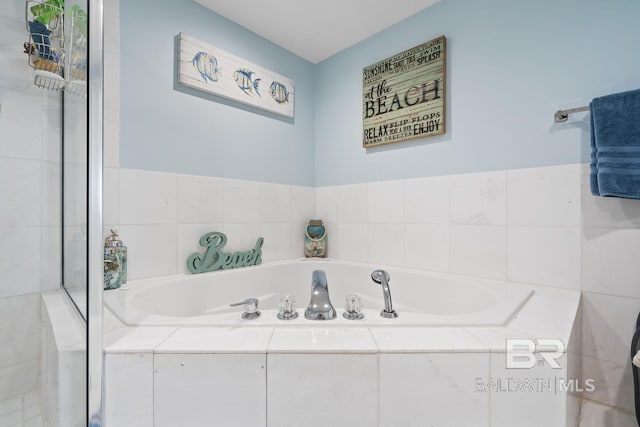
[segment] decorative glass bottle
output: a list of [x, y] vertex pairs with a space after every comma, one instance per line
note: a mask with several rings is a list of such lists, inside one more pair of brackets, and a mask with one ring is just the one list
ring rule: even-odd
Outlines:
[[308, 224], [306, 231], [304, 249], [305, 257], [327, 257], [327, 237], [326, 230], [323, 224], [322, 220], [311, 219]]
[[120, 266], [121, 274], [121, 284], [127, 284], [127, 248], [119, 238], [117, 231], [111, 230], [110, 229], [111, 235], [105, 239], [105, 248], [109, 247], [115, 249], [118, 256]]
[[104, 251], [104, 290], [119, 289], [122, 283], [121, 264], [116, 248], [105, 246]]

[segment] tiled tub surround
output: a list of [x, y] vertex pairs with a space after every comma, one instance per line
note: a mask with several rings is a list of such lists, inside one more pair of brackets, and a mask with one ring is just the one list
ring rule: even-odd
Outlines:
[[[559, 389], [561, 382], [574, 373], [576, 334], [574, 326], [579, 300], [579, 292], [533, 286], [534, 294], [517, 313], [502, 326], [420, 327], [397, 326], [390, 320], [379, 326], [337, 321], [315, 322], [303, 320], [304, 327], [281, 321], [279, 326], [255, 327], [250, 321], [226, 327], [148, 326], [126, 327], [107, 311], [106, 368], [105, 422], [119, 426], [156, 427], [206, 423], [229, 426], [416, 426], [431, 425], [456, 427], [507, 426], [575, 426], [577, 414], [577, 399]], [[560, 358], [560, 370], [543, 363], [530, 370], [506, 369], [505, 342], [506, 338], [551, 338], [569, 343], [569, 351]], [[551, 385], [551, 389], [505, 392], [506, 382], [519, 380]], [[309, 283], [298, 284], [309, 292]], [[487, 386], [490, 380], [504, 383]]]
[[120, 236], [129, 251], [129, 279], [135, 279], [187, 273], [186, 260], [191, 253], [205, 251], [199, 245], [199, 238], [209, 231], [222, 231], [228, 236], [228, 242], [225, 251], [247, 250], [254, 247], [258, 236], [264, 237], [262, 261], [266, 262], [294, 258], [303, 256], [303, 240], [306, 223], [315, 213], [315, 188], [288, 185], [112, 168], [106, 168], [104, 175], [105, 194], [104, 203], [105, 235], [109, 228], [118, 228]]
[[[299, 231], [290, 233], [292, 258], [298, 257], [302, 250], [300, 234], [308, 217], [321, 217], [328, 226], [330, 257], [346, 260], [388, 265], [578, 290], [583, 293], [581, 362], [575, 364], [583, 380], [595, 378], [596, 391], [584, 394], [581, 425], [598, 427], [606, 425], [634, 426], [630, 364], [627, 358], [629, 340], [640, 305], [640, 295], [635, 278], [640, 277], [640, 265], [636, 261], [640, 239], [640, 203], [634, 200], [594, 197], [588, 191], [588, 163], [557, 166], [318, 188], [291, 186], [290, 213], [306, 211], [288, 224]], [[209, 231], [208, 220], [198, 219], [201, 223], [179, 223], [177, 213], [175, 222], [159, 223], [144, 218], [124, 227], [135, 231], [124, 238], [132, 254], [139, 253], [136, 278], [173, 274], [182, 267], [188, 253], [197, 250], [197, 239], [201, 232]], [[122, 201], [117, 188], [136, 184], [126, 175], [147, 174], [164, 176], [168, 174], [122, 170], [125, 180], [118, 169], [105, 169], [105, 216], [111, 224], [118, 224], [121, 210], [129, 201]], [[241, 230], [247, 225], [251, 230], [237, 248], [252, 247], [259, 230], [272, 222], [261, 220], [257, 222], [237, 222], [222, 231]], [[178, 255], [171, 245], [180, 241], [180, 229], [198, 228], [188, 240], [193, 247]], [[162, 239], [148, 241], [146, 236], [160, 236], [164, 231], [171, 244]], [[296, 201], [297, 190], [304, 194], [305, 206]], [[143, 185], [138, 193], [144, 198], [151, 197]], [[259, 194], [261, 190], [244, 192], [245, 196]], [[202, 178], [203, 182], [220, 182], [215, 178]], [[315, 195], [316, 207], [309, 209]], [[245, 206], [257, 206], [254, 199]], [[259, 188], [262, 183], [248, 183]], [[181, 189], [176, 182], [176, 195]]]
[[580, 164], [423, 178], [316, 188], [316, 215], [325, 221], [332, 244], [330, 255], [335, 258], [376, 264], [380, 263], [398, 266], [543, 285], [569, 289], [580, 289]]

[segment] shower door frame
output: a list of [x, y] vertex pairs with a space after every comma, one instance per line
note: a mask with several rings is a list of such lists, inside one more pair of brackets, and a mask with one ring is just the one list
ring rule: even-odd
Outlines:
[[87, 425], [91, 427], [102, 427], [104, 360], [102, 339], [103, 323], [103, 303], [102, 299], [103, 285], [102, 220], [103, 174], [103, 0], [88, 0], [89, 19], [88, 58], [88, 194], [87, 219], [88, 223], [87, 244], [87, 393]]

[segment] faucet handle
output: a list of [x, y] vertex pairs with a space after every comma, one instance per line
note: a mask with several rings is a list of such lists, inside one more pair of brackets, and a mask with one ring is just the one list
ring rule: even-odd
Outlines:
[[294, 319], [298, 317], [298, 313], [296, 310], [296, 301], [294, 297], [288, 294], [286, 294], [280, 298], [279, 303], [279, 308], [277, 318], [281, 320], [290, 320]]
[[259, 301], [257, 298], [248, 298], [243, 301], [235, 303], [230, 304], [230, 307], [243, 306], [244, 312], [242, 315], [242, 319], [253, 319], [257, 318], [262, 314], [258, 311], [258, 307]]
[[346, 303], [345, 310], [343, 313], [343, 317], [350, 320], [359, 320], [364, 318], [364, 313], [362, 313], [363, 306], [361, 298], [355, 294], [351, 294], [346, 296]]

